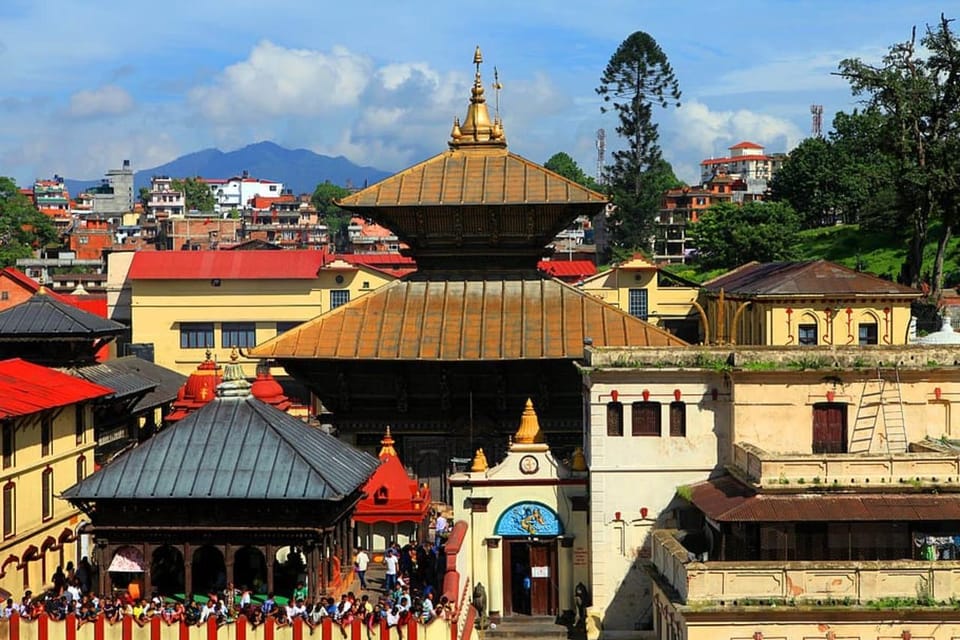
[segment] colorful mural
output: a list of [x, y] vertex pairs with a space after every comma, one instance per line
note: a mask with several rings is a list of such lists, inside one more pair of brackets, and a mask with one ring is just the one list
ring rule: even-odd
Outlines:
[[555, 512], [546, 505], [536, 502], [520, 502], [507, 509], [499, 518], [495, 527], [495, 534], [506, 537], [557, 536], [563, 533], [561, 524]]

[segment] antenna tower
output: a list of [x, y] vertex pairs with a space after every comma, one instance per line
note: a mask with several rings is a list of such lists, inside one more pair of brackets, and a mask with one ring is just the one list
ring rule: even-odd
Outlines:
[[810, 110], [812, 117], [811, 133], [813, 137], [822, 137], [822, 129], [823, 105], [815, 104], [810, 106]]
[[596, 178], [598, 183], [603, 183], [603, 172], [605, 156], [605, 130], [602, 128], [597, 131], [596, 143], [597, 155]]

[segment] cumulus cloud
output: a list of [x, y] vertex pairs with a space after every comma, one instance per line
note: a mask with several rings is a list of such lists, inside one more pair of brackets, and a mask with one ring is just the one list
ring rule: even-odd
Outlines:
[[77, 118], [91, 118], [103, 116], [116, 116], [128, 113], [134, 109], [134, 99], [127, 91], [116, 85], [108, 84], [96, 89], [79, 91], [71, 95], [69, 100], [68, 115]]
[[295, 116], [319, 116], [334, 110], [355, 105], [370, 80], [371, 64], [369, 60], [342, 47], [333, 47], [329, 53], [310, 49], [292, 49], [277, 45], [269, 41], [262, 41], [254, 47], [247, 59], [227, 67], [210, 84], [194, 88], [189, 93], [189, 100], [210, 121], [254, 121], [266, 117]]

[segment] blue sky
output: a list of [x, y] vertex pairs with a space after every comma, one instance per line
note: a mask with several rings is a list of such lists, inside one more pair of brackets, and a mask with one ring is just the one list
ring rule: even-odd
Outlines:
[[909, 38], [911, 26], [935, 23], [945, 6], [922, 0], [766, 0], [713, 2], [616, 0], [460, 3], [402, 0], [325, 3], [284, 0], [164, 0], [1, 0], [0, 9], [0, 64], [5, 76], [0, 96], [0, 175], [10, 175], [23, 185], [37, 177], [96, 178], [128, 157], [136, 169], [154, 166], [211, 145], [227, 151], [262, 140], [347, 158], [391, 172], [444, 150], [454, 116], [464, 115], [473, 71], [472, 52], [478, 43], [484, 52], [484, 80], [489, 88], [495, 65], [502, 81], [501, 114], [511, 150], [540, 163], [559, 150], [571, 154], [589, 174], [596, 169], [595, 131], [606, 128], [609, 151], [618, 146], [613, 114], [601, 114], [594, 89], [611, 54], [635, 30], [647, 31], [660, 43], [674, 67], [683, 95], [681, 109], [656, 112], [664, 153], [681, 179], [697, 181], [699, 159], [724, 154], [727, 147], [746, 138], [767, 146], [768, 151], [787, 151], [810, 132], [810, 104], [823, 103], [827, 128], [837, 110], [851, 110], [856, 104], [843, 80], [831, 75], [842, 58], [859, 57], [876, 62], [890, 44]]

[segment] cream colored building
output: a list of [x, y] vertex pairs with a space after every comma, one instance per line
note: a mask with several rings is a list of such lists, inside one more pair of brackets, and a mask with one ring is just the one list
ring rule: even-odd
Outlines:
[[589, 581], [589, 534], [587, 522], [587, 475], [581, 451], [577, 450], [569, 464], [555, 458], [543, 438], [532, 402], [528, 400], [517, 431], [503, 460], [490, 468], [482, 450], [478, 450], [470, 471], [451, 475], [455, 517], [469, 524], [460, 555], [463, 565], [457, 567], [462, 575], [471, 576], [474, 584], [483, 584], [487, 593], [488, 614], [495, 621], [504, 616], [572, 615], [576, 608], [574, 594], [578, 584], [586, 585]]
[[699, 292], [699, 286], [666, 271], [637, 254], [630, 260], [582, 280], [577, 286], [592, 295], [643, 320], [670, 331], [687, 342], [697, 343], [702, 333], [702, 318], [695, 307]]
[[792, 348], [590, 349], [583, 369], [588, 435], [586, 456], [590, 472], [592, 626], [611, 638], [649, 628], [657, 638], [900, 638], [905, 630], [915, 637], [954, 638], [960, 629], [948, 621], [959, 619], [939, 604], [960, 599], [960, 563], [951, 545], [932, 563], [919, 557], [920, 543], [953, 541], [960, 512], [960, 450], [952, 444], [959, 427], [954, 404], [960, 400], [960, 375], [954, 367], [955, 348]]
[[43, 366], [31, 364], [19, 359], [0, 361], [0, 536], [0, 590], [19, 598], [26, 589], [39, 594], [50, 580], [57, 567], [72, 562], [75, 566], [81, 557], [77, 532], [83, 515], [67, 502], [58, 498], [59, 493], [93, 471], [95, 444], [91, 400], [113, 394], [112, 390]]
[[[134, 255], [127, 278], [131, 287], [132, 343], [152, 344], [156, 363], [188, 375], [204, 360], [208, 349], [225, 356], [234, 347], [246, 350], [321, 314], [362, 296], [396, 278], [388, 272], [360, 264], [356, 265], [322, 251], [255, 250], [251, 251], [195, 251], [138, 252]], [[254, 374], [256, 360], [242, 358], [248, 377]]]

